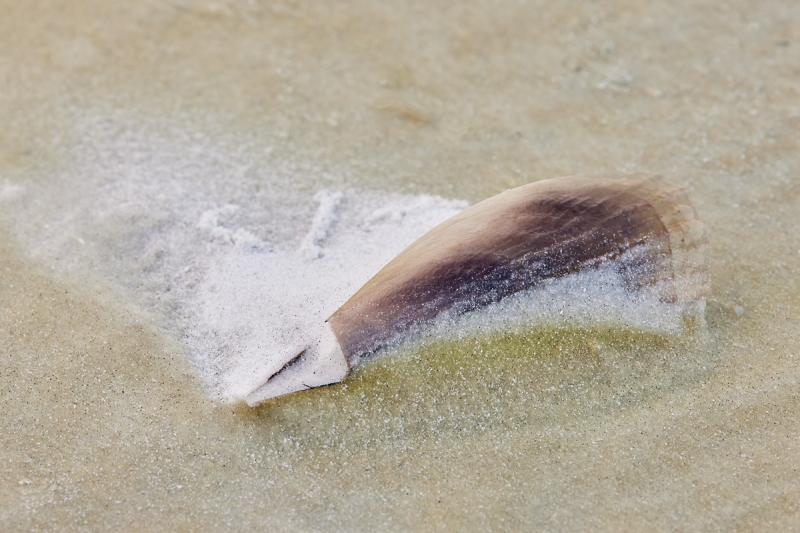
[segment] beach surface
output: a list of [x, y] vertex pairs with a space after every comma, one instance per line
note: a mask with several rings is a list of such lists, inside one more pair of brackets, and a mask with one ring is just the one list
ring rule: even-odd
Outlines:
[[[148, 1], [124, 3], [92, 0], [0, 2], [0, 397], [0, 523], [6, 531], [116, 530], [441, 531], [793, 530], [800, 527], [800, 6], [791, 0], [740, 1], [452, 2]], [[423, 340], [360, 367], [346, 382], [283, 397], [251, 409], [233, 400], [265, 374], [260, 353], [293, 349], [380, 267], [424, 232], [469, 205], [516, 186], [560, 175], [654, 172], [686, 187], [709, 236], [712, 294], [706, 301], [705, 320], [676, 332], [589, 320], [571, 325], [557, 320]]]

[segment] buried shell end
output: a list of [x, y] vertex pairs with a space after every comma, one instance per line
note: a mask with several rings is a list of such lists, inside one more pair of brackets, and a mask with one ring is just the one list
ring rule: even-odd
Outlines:
[[235, 401], [244, 401], [248, 406], [253, 407], [267, 400], [292, 393], [341, 382], [348, 375], [350, 368], [337, 339], [329, 325], [325, 324], [318, 342], [308, 347], [285, 365], [282, 369], [272, 375], [262, 384], [254, 388], [249, 392], [233, 399]]

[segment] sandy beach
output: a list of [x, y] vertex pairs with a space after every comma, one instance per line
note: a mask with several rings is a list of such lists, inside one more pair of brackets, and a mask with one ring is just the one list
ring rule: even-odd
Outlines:
[[[800, 83], [800, 3], [788, 0], [543, 2], [353, 2], [144, 0], [124, 3], [92, 0], [0, 2], [0, 396], [0, 523], [4, 531], [219, 531], [507, 531], [792, 530], [800, 528]], [[654, 172], [686, 188], [709, 236], [712, 295], [706, 300], [705, 323], [676, 334], [602, 323], [542, 324], [427, 342], [399, 349], [358, 369], [345, 383], [285, 396], [252, 409], [229, 401], [267, 350], [294, 350], [293, 335], [326, 316], [383, 264], [429, 228], [478, 201], [523, 184], [566, 175]]]

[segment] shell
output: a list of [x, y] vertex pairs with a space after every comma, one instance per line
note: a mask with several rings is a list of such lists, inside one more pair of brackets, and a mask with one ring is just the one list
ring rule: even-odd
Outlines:
[[616, 260], [632, 249], [639, 250], [626, 266], [626, 280], [632, 290], [648, 284], [654, 286], [663, 302], [693, 302], [710, 294], [708, 267], [708, 247], [703, 223], [698, 219], [685, 190], [656, 176], [626, 177], [603, 175], [566, 177], [537, 182], [509, 190], [473, 206], [428, 232], [392, 260], [327, 320], [351, 364], [372, 353], [410, 329], [432, 320], [443, 311], [467, 312], [532, 287], [546, 279], [593, 267], [604, 261]]
[[469, 208], [426, 233], [387, 264], [327, 320], [332, 334], [321, 342], [325, 347], [303, 364], [289, 364], [246, 400], [250, 403], [313, 386], [342, 381], [353, 366], [414, 331], [421, 330], [445, 313], [457, 316], [497, 302], [552, 279], [614, 262], [631, 292], [645, 288], [655, 292], [660, 300], [690, 310], [710, 294], [707, 242], [703, 223], [697, 216], [685, 189], [654, 175], [597, 175], [565, 177], [536, 182], [501, 193]]

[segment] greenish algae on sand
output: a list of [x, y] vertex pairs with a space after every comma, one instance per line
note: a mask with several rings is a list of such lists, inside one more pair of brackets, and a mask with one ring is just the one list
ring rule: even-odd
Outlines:
[[[457, 341], [436, 341], [404, 350], [394, 350], [356, 372], [347, 390], [368, 396], [386, 395], [387, 389], [396, 391], [394, 396], [383, 401], [397, 402], [397, 409], [413, 398], [426, 398], [429, 403], [445, 402], [452, 411], [460, 398], [484, 398], [486, 408], [495, 404], [504, 408], [483, 420], [484, 425], [504, 424], [503, 419], [534, 420], [555, 409], [585, 410], [587, 417], [592, 409], [617, 409], [620, 405], [646, 400], [646, 396], [673, 389], [682, 383], [698, 379], [709, 367], [708, 355], [701, 356], [694, 364], [687, 365], [683, 353], [708, 353], [708, 340], [704, 330], [684, 331], [679, 335], [657, 334], [631, 329], [598, 326], [586, 327], [565, 325], [558, 327], [539, 326], [526, 331], [500, 332]], [[466, 401], [461, 414], [469, 419], [475, 403]], [[630, 389], [624, 384], [633, 377], [639, 385], [637, 389]], [[450, 417], [446, 423], [459, 428], [460, 419]], [[369, 393], [373, 388], [380, 393]]]

